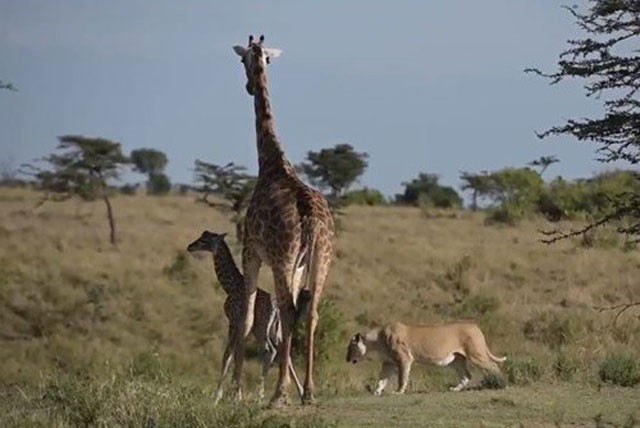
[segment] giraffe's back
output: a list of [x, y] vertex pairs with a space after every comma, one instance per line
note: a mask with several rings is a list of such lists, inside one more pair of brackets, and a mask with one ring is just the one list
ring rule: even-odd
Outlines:
[[327, 202], [322, 194], [306, 185], [296, 177], [285, 176], [270, 181], [259, 179], [247, 211], [245, 225], [249, 244], [258, 250], [263, 261], [270, 265], [281, 260], [283, 256], [295, 257], [303, 240], [302, 236], [303, 222], [309, 219], [313, 219], [322, 235], [328, 237], [330, 241], [334, 232], [333, 218]]

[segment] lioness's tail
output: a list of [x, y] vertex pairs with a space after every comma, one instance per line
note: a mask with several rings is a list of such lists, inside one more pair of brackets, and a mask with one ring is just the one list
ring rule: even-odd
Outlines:
[[507, 360], [507, 357], [498, 357], [492, 354], [492, 353], [487, 347], [487, 354], [490, 358], [492, 360], [495, 362], [497, 362], [501, 363]]

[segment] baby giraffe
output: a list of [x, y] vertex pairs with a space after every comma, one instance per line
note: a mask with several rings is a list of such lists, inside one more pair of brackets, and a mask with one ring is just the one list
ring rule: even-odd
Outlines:
[[[229, 369], [233, 353], [234, 345], [243, 333], [243, 319], [242, 306], [244, 299], [244, 279], [238, 268], [224, 239], [226, 233], [220, 234], [204, 231], [201, 236], [187, 247], [187, 251], [191, 252], [200, 251], [212, 252], [215, 271], [218, 279], [227, 296], [224, 306], [225, 314], [229, 322], [229, 327], [226, 345], [223, 356], [221, 374], [216, 392], [216, 403], [223, 397], [223, 382]], [[282, 340], [282, 330], [277, 301], [267, 292], [258, 287], [255, 308], [255, 321], [251, 331], [257, 342], [262, 359], [262, 370], [259, 397], [263, 399], [265, 380], [269, 369], [277, 355], [277, 351]], [[310, 294], [308, 290], [302, 290], [297, 301], [296, 321], [307, 311], [310, 298]], [[300, 396], [302, 397], [303, 389], [291, 362], [289, 368], [290, 373], [296, 384]]]

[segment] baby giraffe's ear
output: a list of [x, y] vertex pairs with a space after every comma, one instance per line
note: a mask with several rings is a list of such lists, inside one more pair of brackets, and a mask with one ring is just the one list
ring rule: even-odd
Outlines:
[[238, 55], [242, 57], [244, 57], [247, 52], [248, 49], [244, 47], [239, 45], [235, 45], [234, 47], [233, 45], [233, 49], [236, 53]]

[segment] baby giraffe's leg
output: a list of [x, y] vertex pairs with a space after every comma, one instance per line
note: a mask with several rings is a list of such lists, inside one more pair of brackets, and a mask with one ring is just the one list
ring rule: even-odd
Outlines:
[[230, 329], [225, 350], [223, 355], [221, 373], [216, 391], [216, 395], [214, 404], [217, 404], [223, 396], [223, 386], [224, 380], [229, 370], [233, 354], [232, 353], [234, 345], [234, 341], [235, 333]]
[[450, 367], [451, 367], [455, 370], [457, 374], [459, 379], [459, 383], [455, 386], [450, 388], [451, 391], [455, 391], [457, 392], [462, 390], [469, 384], [471, 377], [470, 373], [467, 368], [467, 364], [466, 357], [460, 354], [455, 354], [454, 360], [450, 363]]
[[381, 368], [378, 381], [376, 390], [374, 391], [374, 395], [378, 396], [382, 393], [386, 386], [390, 377], [396, 372], [396, 364], [388, 362], [384, 362]]
[[264, 397], [265, 384], [269, 369], [273, 362], [275, 358], [276, 352], [270, 344], [269, 340], [266, 340], [264, 348], [261, 353], [262, 359], [262, 369], [259, 389], [258, 394], [260, 400], [262, 400]]
[[[257, 343], [262, 343], [263, 345], [260, 354], [262, 361], [262, 370], [258, 394], [260, 402], [264, 398], [265, 382], [270, 368], [277, 355], [277, 350], [269, 336], [269, 324], [263, 331], [259, 329], [260, 333], [256, 333], [256, 337]], [[256, 323], [260, 323], [257, 319]]]

